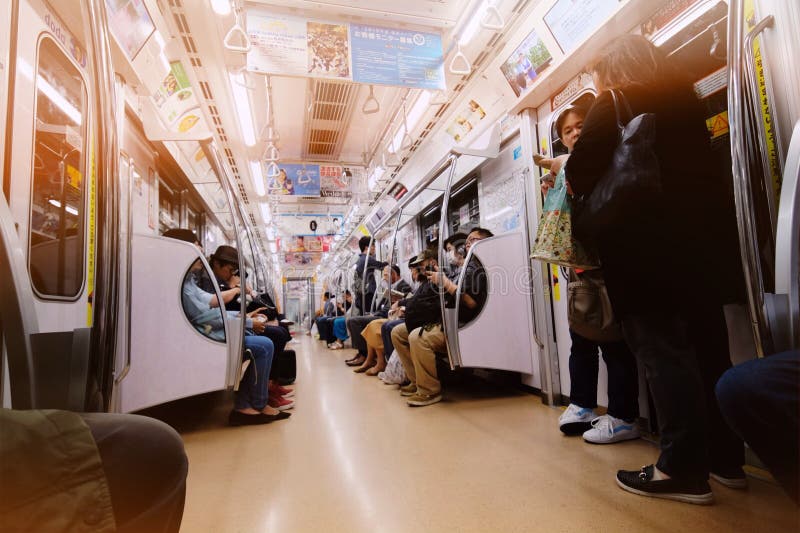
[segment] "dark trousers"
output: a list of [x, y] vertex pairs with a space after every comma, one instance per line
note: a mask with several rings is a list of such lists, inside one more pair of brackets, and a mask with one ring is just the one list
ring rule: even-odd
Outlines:
[[365, 316], [352, 317], [346, 320], [347, 327], [350, 332], [350, 336], [353, 347], [357, 349], [359, 354], [366, 356], [367, 354], [367, 345], [365, 340], [361, 334], [366, 325], [380, 317], [372, 315], [367, 315]]
[[597, 405], [597, 395], [599, 366], [598, 347], [607, 366], [608, 380], [608, 415], [628, 421], [634, 421], [638, 415], [638, 375], [635, 357], [624, 340], [612, 342], [598, 343], [585, 338], [570, 330], [572, 342], [569, 363], [571, 385], [570, 392], [570, 402], [581, 407], [594, 409]]
[[759, 359], [748, 361], [726, 371], [716, 385], [716, 392], [722, 414], [735, 432], [745, 440], [791, 497], [800, 505], [798, 485], [800, 481], [800, 390], [800, 351], [790, 351]]
[[321, 317], [317, 319], [317, 327], [319, 334], [319, 338], [327, 343], [334, 342], [336, 339], [333, 333], [333, 323], [334, 317]]
[[385, 358], [389, 358], [394, 348], [392, 343], [391, 336], [391, 331], [398, 325], [404, 323], [404, 319], [396, 319], [394, 320], [390, 320], [382, 324], [381, 329], [381, 333], [384, 349]]
[[731, 367], [726, 324], [722, 307], [697, 304], [683, 309], [657, 313], [625, 316], [622, 321], [623, 331], [629, 346], [645, 370], [659, 423], [661, 453], [656, 466], [670, 476], [707, 480], [709, 470], [722, 470], [741, 466], [744, 462], [743, 443], [724, 422], [714, 395], [714, 386], [722, 374]]
[[143, 416], [100, 413], [85, 413], [80, 415], [88, 426], [96, 442], [108, 483], [118, 532], [122, 533], [157, 532], [179, 532], [184, 507], [188, 462], [181, 438], [174, 429], [160, 421]]
[[291, 336], [287, 329], [281, 326], [268, 326], [265, 327], [265, 331], [261, 334], [271, 340], [274, 346], [274, 356], [277, 357], [283, 354], [286, 345], [291, 338]]

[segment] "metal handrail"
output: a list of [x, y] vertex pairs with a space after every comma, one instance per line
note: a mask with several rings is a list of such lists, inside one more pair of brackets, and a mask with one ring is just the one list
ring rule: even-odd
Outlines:
[[[95, 96], [98, 151], [95, 160], [97, 181], [96, 186], [98, 200], [97, 204], [95, 284], [92, 303], [94, 313], [90, 348], [94, 361], [104, 361], [112, 354], [116, 354], [116, 334], [118, 305], [119, 245], [119, 194], [117, 177], [119, 173], [119, 151], [117, 130], [115, 76], [111, 54], [109, 30], [105, 1], [96, 0], [87, 3], [87, 26], [92, 46]], [[105, 371], [102, 378], [111, 382], [99, 384], [101, 391], [110, 392], [105, 389], [113, 383], [113, 376]], [[104, 408], [108, 407], [110, 393], [103, 398]]]
[[[754, 42], [757, 36], [766, 29], [774, 27], [774, 17], [769, 15], [756, 24], [744, 38], [745, 65], [744, 72], [747, 85], [753, 105], [756, 106], [760, 99], [758, 84], [756, 77], [756, 70], [755, 55], [753, 49]], [[771, 186], [766, 188], [769, 213], [773, 238], [775, 234], [777, 221], [777, 209], [775, 196]], [[765, 178], [772, 182], [772, 169], [767, 150], [755, 150], [755, 154], [760, 156]], [[767, 139], [767, 133], [764, 121], [757, 116], [754, 120], [759, 139]]]
[[[450, 170], [444, 191], [441, 209], [438, 242], [437, 246], [438, 250], [437, 259], [441, 276], [444, 276], [444, 240], [449, 237], [448, 209], [453, 180], [457, 165], [458, 155], [452, 153], [448, 156], [447, 163]], [[440, 286], [439, 292], [440, 309], [445, 336], [448, 358], [451, 368], [454, 369], [460, 361], [460, 353], [457, 332], [457, 311], [447, 312], [445, 305], [445, 290]]]
[[[235, 207], [236, 199], [234, 191], [223, 166], [221, 157], [209, 138], [200, 142], [200, 146], [218, 177], [218, 179], [229, 203], [240, 266], [243, 262], [243, 255], [240, 236], [241, 229], [236, 215], [237, 211]], [[224, 320], [230, 355], [236, 349], [239, 356], [234, 366], [232, 358], [229, 362], [226, 383], [238, 376], [243, 344], [241, 342], [236, 346], [229, 342], [231, 336], [227, 336], [230, 321]], [[240, 337], [243, 341], [245, 332], [246, 312], [245, 298], [240, 296], [240, 310], [241, 318], [240, 323], [241, 333]], [[220, 307], [225, 308], [224, 302], [220, 301]]]
[[742, 0], [730, 0], [728, 23], [728, 58], [729, 70], [728, 93], [728, 108], [733, 180], [740, 245], [751, 323], [757, 352], [760, 357], [771, 351], [771, 335], [766, 317], [763, 281], [758, 251], [758, 240], [755, 225], [755, 212], [750, 184], [752, 180], [749, 170], [747, 154], [749, 149], [744, 131], [747, 121], [747, 113], [743, 99], [742, 78], [742, 62], [744, 9]]

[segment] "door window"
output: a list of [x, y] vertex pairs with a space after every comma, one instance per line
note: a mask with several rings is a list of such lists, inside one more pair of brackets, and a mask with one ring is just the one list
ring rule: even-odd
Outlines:
[[43, 38], [39, 44], [38, 60], [35, 79], [36, 93], [32, 187], [29, 232], [29, 270], [34, 290], [42, 297], [75, 298], [80, 294], [84, 277], [84, 244], [86, 169], [87, 94], [84, 81], [75, 65], [51, 38]]

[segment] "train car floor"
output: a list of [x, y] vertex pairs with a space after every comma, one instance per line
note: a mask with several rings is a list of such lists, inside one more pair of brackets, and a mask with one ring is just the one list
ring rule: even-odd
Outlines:
[[800, 512], [776, 485], [751, 478], [749, 491], [736, 491], [712, 482], [716, 503], [708, 508], [636, 496], [618, 489], [614, 477], [617, 468], [634, 469], [653, 462], [658, 452], [652, 443], [640, 440], [602, 446], [563, 436], [556, 427], [561, 410], [544, 406], [538, 397], [489, 385], [476, 387], [461, 380], [445, 391], [445, 400], [429, 407], [410, 408], [396, 389], [343, 365], [353, 350], [328, 351], [321, 343], [303, 335], [293, 347], [297, 352], [296, 406], [290, 419], [263, 426], [229, 427], [225, 424], [232, 402], [230, 393], [213, 394], [176, 403], [158, 410], [157, 415], [177, 427], [185, 441], [190, 465], [182, 532], [581, 532], [798, 532]]

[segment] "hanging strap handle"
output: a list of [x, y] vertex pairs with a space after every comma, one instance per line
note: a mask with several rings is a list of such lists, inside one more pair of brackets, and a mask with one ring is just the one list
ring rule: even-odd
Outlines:
[[499, 10], [494, 4], [494, 2], [489, 2], [486, 10], [480, 22], [481, 26], [485, 29], [500, 31], [505, 27], [505, 21]]
[[[460, 75], [470, 75], [472, 68], [469, 61], [461, 49], [461, 45], [458, 44], [456, 53], [453, 57], [449, 65], [449, 70], [451, 74]], [[461, 61], [462, 66], [456, 64]]]
[[374, 86], [370, 84], [369, 89], [369, 96], [365, 101], [362, 107], [362, 113], [366, 115], [377, 113], [380, 109], [380, 103], [374, 95]]

